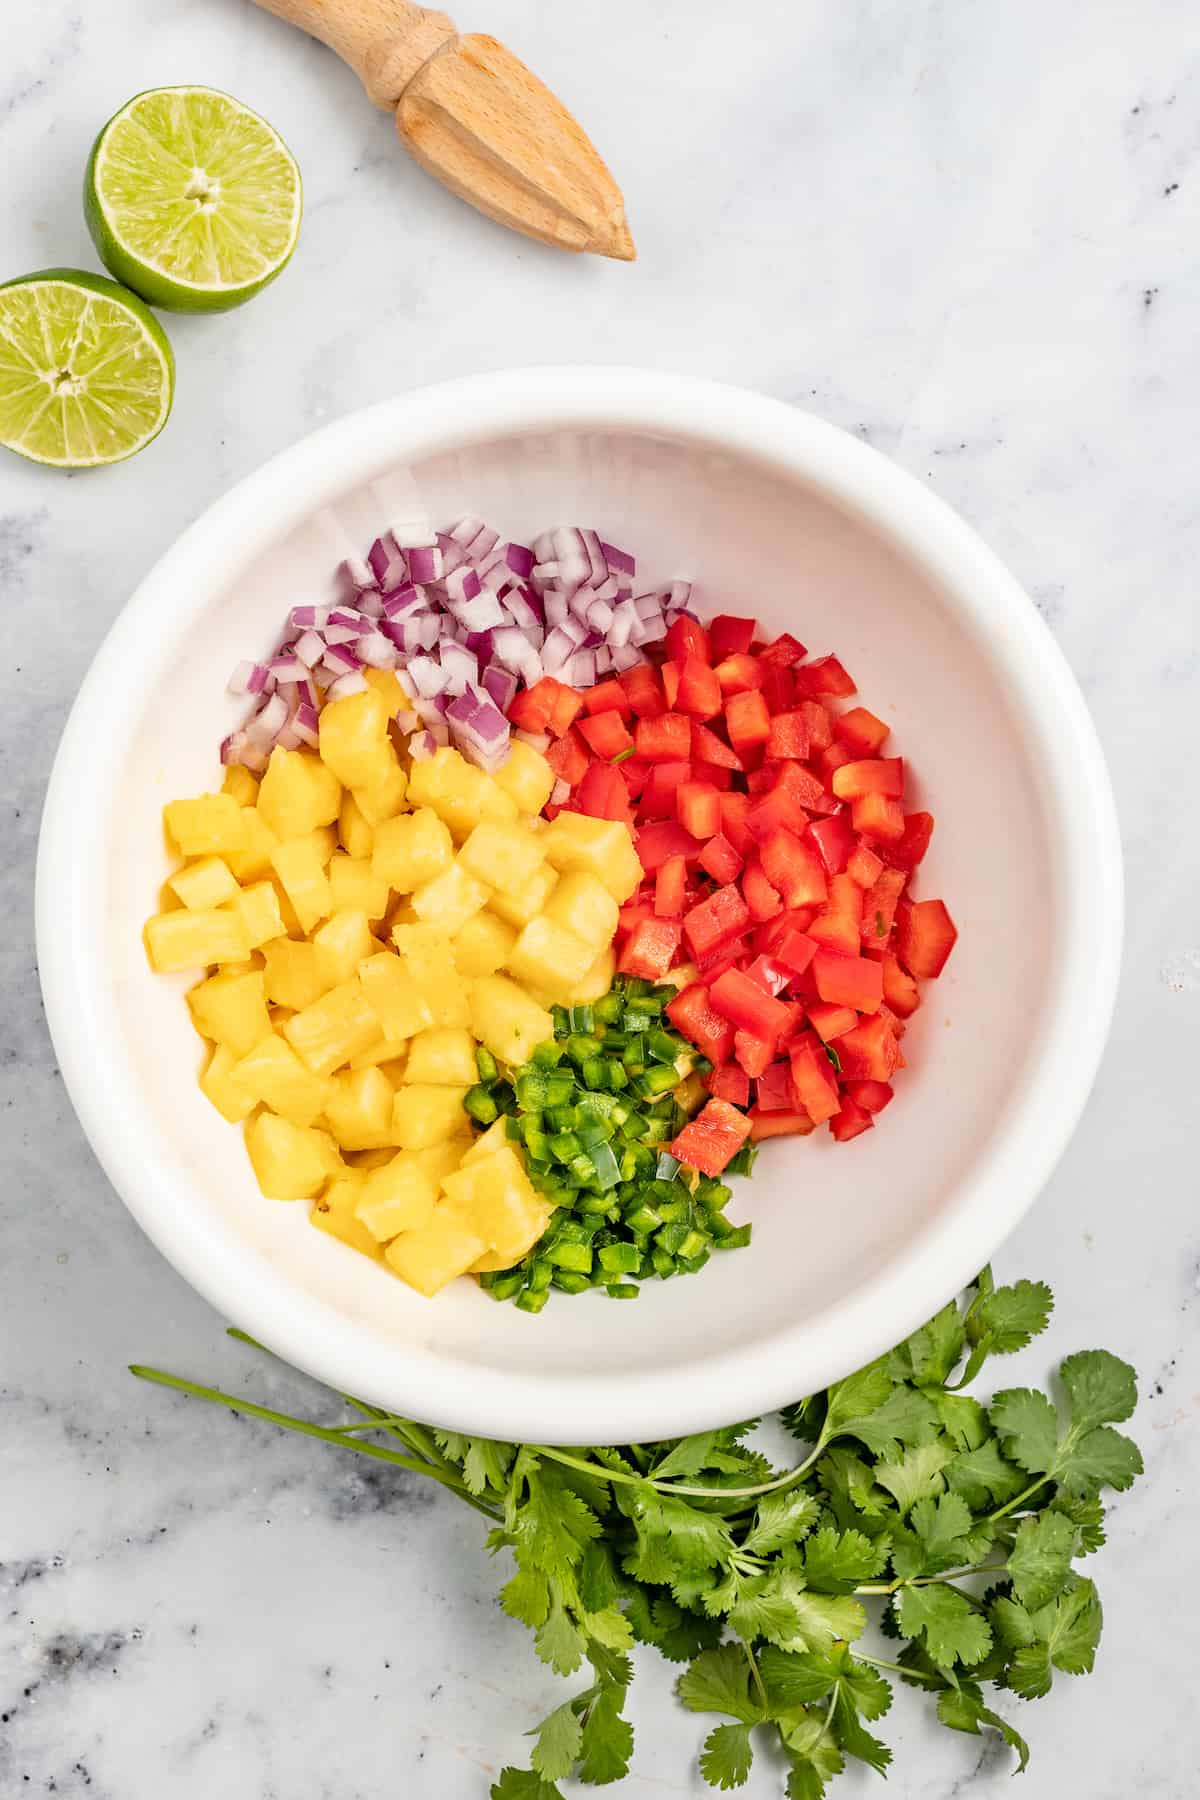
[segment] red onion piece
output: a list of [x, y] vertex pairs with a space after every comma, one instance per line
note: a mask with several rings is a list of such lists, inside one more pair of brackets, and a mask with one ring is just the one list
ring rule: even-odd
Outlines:
[[518, 687], [517, 675], [490, 663], [482, 672], [480, 680], [482, 686], [496, 706], [506, 714], [516, 694]]
[[355, 669], [339, 676], [333, 680], [326, 691], [326, 700], [337, 700], [353, 694], [365, 691], [369, 685], [360, 670]]

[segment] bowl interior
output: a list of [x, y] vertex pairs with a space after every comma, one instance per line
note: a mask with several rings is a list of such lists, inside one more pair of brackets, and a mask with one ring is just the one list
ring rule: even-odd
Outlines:
[[[1044, 994], [1057, 920], [1049, 822], [1027, 725], [1006, 683], [994, 633], [957, 606], [932, 569], [815, 479], [747, 450], [729, 451], [689, 432], [615, 429], [494, 432], [416, 461], [387, 463], [243, 561], [231, 552], [223, 573], [157, 651], [157, 665], [127, 698], [109, 805], [99, 826], [105, 875], [98, 1017], [120, 1077], [111, 1084], [114, 1127], [133, 1143], [158, 1191], [157, 1216], [132, 1203], [161, 1243], [165, 1206], [186, 1214], [192, 1277], [242, 1325], [278, 1343], [278, 1306], [290, 1307], [289, 1354], [329, 1377], [352, 1356], [374, 1398], [421, 1415], [423, 1384], [438, 1371], [426, 1413], [486, 1431], [494, 1415], [472, 1396], [515, 1376], [525, 1406], [515, 1423], [553, 1435], [535, 1400], [542, 1382], [620, 1395], [622, 1382], [684, 1366], [703, 1383], [705, 1364], [827, 1316], [939, 1226], [969, 1170], [1022, 1098], [1038, 1048], [1037, 996]], [[737, 1184], [732, 1216], [755, 1221], [751, 1248], [712, 1260], [699, 1277], [647, 1285], [636, 1304], [562, 1299], [533, 1320], [460, 1281], [432, 1304], [307, 1225], [307, 1205], [270, 1202], [257, 1193], [239, 1132], [220, 1121], [195, 1085], [202, 1058], [181, 996], [189, 982], [149, 974], [139, 936], [167, 867], [159, 819], [163, 801], [218, 785], [217, 744], [242, 711], [223, 691], [232, 662], [270, 649], [288, 605], [331, 597], [336, 562], [417, 502], [440, 524], [471, 510], [517, 539], [569, 518], [635, 551], [644, 580], [693, 577], [702, 612], [752, 612], [770, 634], [788, 628], [816, 653], [836, 650], [856, 677], [863, 702], [891, 723], [910, 772], [909, 804], [929, 807], [939, 824], [916, 891], [945, 897], [961, 930], [957, 952], [905, 1036], [898, 1100], [878, 1130], [843, 1148], [824, 1134], [766, 1145], [753, 1180]], [[756, 1408], [792, 1396], [796, 1372], [780, 1365], [751, 1400]], [[918, 1296], [921, 1313], [945, 1295]]]

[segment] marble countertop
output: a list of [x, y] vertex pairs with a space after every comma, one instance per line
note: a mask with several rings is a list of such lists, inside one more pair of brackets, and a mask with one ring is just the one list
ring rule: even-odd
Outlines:
[[[1079, 8], [1045, 1], [765, 1], [747, 13], [689, 0], [566, 6], [501, 0], [460, 17], [508, 39], [578, 111], [622, 179], [642, 259], [632, 267], [556, 256], [487, 224], [418, 172], [330, 56], [241, 1], [44, 0], [7, 18], [0, 82], [0, 277], [54, 264], [95, 265], [77, 201], [83, 163], [97, 126], [138, 88], [191, 79], [232, 89], [277, 123], [303, 163], [308, 204], [299, 252], [283, 280], [235, 316], [171, 321], [180, 372], [171, 427], [136, 465], [69, 478], [6, 459], [0, 469], [0, 586], [11, 638], [1, 751], [9, 849], [3, 861], [0, 1264], [0, 1793], [134, 1800], [358, 1800], [481, 1795], [556, 1690], [494, 1598], [497, 1580], [472, 1514], [414, 1483], [134, 1385], [124, 1365], [145, 1359], [303, 1409], [317, 1398], [298, 1375], [252, 1362], [143, 1238], [96, 1167], [64, 1094], [40, 1007], [30, 916], [36, 828], [52, 752], [79, 679], [123, 598], [178, 532], [232, 482], [327, 417], [452, 372], [543, 361], [644, 362], [732, 379], [812, 409], [892, 455], [964, 513], [1026, 584], [1079, 675], [1111, 761], [1129, 861], [1129, 940], [1115, 1028], [1089, 1109], [1047, 1193], [997, 1260], [1000, 1274], [1046, 1276], [1060, 1307], [1036, 1371], [1071, 1348], [1103, 1342], [1137, 1363], [1146, 1478], [1116, 1505], [1098, 1570], [1108, 1624], [1096, 1671], [1026, 1714], [1035, 1753], [1023, 1800], [1194, 1796], [1195, 1490], [1200, 1478], [1200, 1233], [1192, 1140], [1200, 1011], [1200, 844], [1193, 774], [1200, 700], [1196, 467], [1200, 58], [1189, 10], [1173, 0]], [[1001, 1795], [1011, 1763], [994, 1745], [932, 1730], [907, 1693], [891, 1719], [897, 1800]], [[697, 1723], [669, 1705], [668, 1670], [648, 1662], [634, 1717], [654, 1721], [623, 1794], [695, 1794]], [[757, 1772], [745, 1793], [777, 1793], [777, 1775]]]

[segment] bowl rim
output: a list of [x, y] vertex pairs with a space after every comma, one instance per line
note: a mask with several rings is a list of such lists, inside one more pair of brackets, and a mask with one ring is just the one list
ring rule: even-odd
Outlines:
[[[212, 504], [164, 553], [117, 615], [80, 688], [62, 735], [45, 797], [38, 851], [35, 906], [38, 961], [48, 1023], [66, 1088], [90, 1143], [112, 1186], [164, 1256], [222, 1315], [325, 1384], [464, 1432], [552, 1443], [651, 1441], [766, 1412], [841, 1377], [892, 1347], [970, 1280], [1027, 1211], [1063, 1153], [1091, 1089], [1110, 1025], [1120, 969], [1124, 905], [1121, 845], [1111, 784], [1096, 731], [1068, 662], [1021, 586], [970, 527], [917, 479], [844, 430], [782, 401], [720, 382], [618, 365], [503, 370], [425, 387], [344, 416], [274, 456]], [[122, 743], [122, 694], [139, 667], [150, 668], [237, 570], [325, 503], [405, 457], [427, 456], [511, 433], [622, 429], [663, 432], [751, 457], [812, 485], [865, 518], [930, 574], [988, 642], [1039, 760], [1066, 920], [1051, 1006], [1018, 1094], [953, 1191], [953, 1198], [893, 1262], [827, 1308], [765, 1339], [705, 1358], [702, 1382], [681, 1385], [675, 1367], [613, 1376], [491, 1369], [420, 1344], [381, 1345], [329, 1304], [299, 1290], [263, 1254], [241, 1245], [234, 1257], [199, 1211], [178, 1204], [176, 1178], [147, 1155], [134, 1130], [141, 1094], [122, 1058], [115, 1009], [104, 1006], [102, 919], [78, 877], [82, 831], [99, 843]]]

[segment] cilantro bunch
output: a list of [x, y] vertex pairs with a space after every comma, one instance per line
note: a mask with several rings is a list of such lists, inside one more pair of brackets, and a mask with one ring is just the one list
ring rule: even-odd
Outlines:
[[1048, 1694], [1055, 1675], [1091, 1671], [1103, 1621], [1096, 1585], [1075, 1566], [1104, 1543], [1103, 1489], [1126, 1490], [1143, 1466], [1136, 1444], [1116, 1429], [1137, 1403], [1134, 1370], [1107, 1351], [1082, 1351], [1060, 1364], [1061, 1405], [1034, 1388], [1006, 1388], [984, 1404], [964, 1392], [990, 1357], [1019, 1350], [1046, 1327], [1053, 1300], [1046, 1285], [1025, 1281], [998, 1289], [985, 1269], [969, 1290], [887, 1356], [782, 1413], [783, 1422], [804, 1450], [793, 1468], [775, 1470], [755, 1443], [753, 1421], [662, 1443], [573, 1449], [501, 1443], [439, 1431], [355, 1401], [352, 1423], [321, 1427], [143, 1367], [134, 1374], [434, 1478], [493, 1521], [488, 1548], [511, 1553], [516, 1568], [499, 1596], [505, 1612], [532, 1629], [538, 1656], [566, 1678], [585, 1670], [584, 1684], [536, 1728], [528, 1769], [504, 1768], [490, 1800], [558, 1800], [563, 1778], [604, 1785], [625, 1776], [633, 1750], [633, 1729], [624, 1715], [634, 1643], [650, 1644], [683, 1667], [676, 1688], [685, 1708], [716, 1718], [699, 1751], [705, 1780], [724, 1791], [747, 1781], [756, 1747], [772, 1736], [786, 1758], [788, 1800], [818, 1800], [851, 1758], [884, 1773], [892, 1753], [872, 1729], [892, 1704], [891, 1676], [928, 1692], [944, 1725], [963, 1732], [999, 1731], [1025, 1767], [1029, 1752], [1023, 1736], [988, 1703], [993, 1688], [1031, 1700]]

